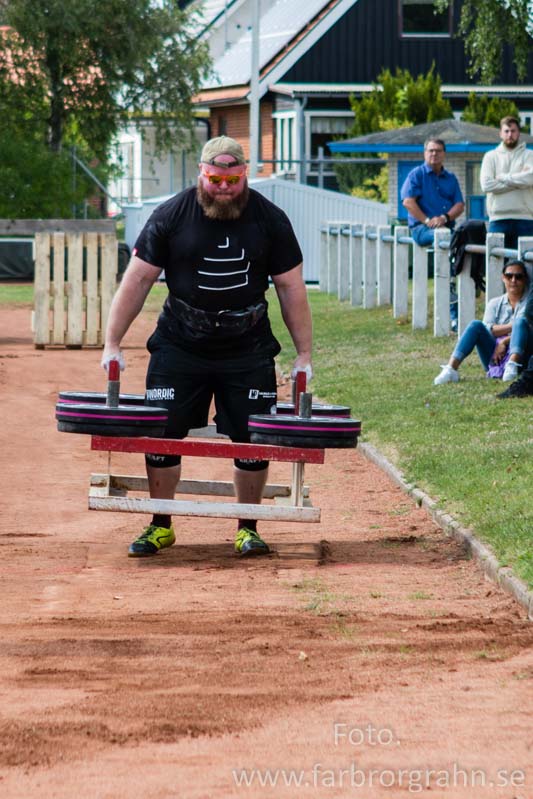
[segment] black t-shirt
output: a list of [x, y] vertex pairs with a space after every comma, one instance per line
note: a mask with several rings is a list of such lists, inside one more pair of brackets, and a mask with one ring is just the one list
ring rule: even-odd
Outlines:
[[[302, 262], [302, 254], [290, 222], [285, 213], [262, 195], [251, 189], [247, 206], [237, 220], [222, 221], [207, 218], [196, 198], [196, 187], [182, 192], [161, 205], [155, 210], [143, 229], [135, 245], [134, 253], [143, 260], [163, 269], [170, 294], [196, 308], [212, 312], [243, 309], [264, 299], [269, 277], [289, 271]], [[278, 353], [279, 346], [272, 334], [266, 314], [251, 330], [237, 337], [218, 332], [199, 341], [172, 314], [172, 309], [166, 303], [159, 321], [160, 329], [175, 340], [178, 345], [191, 352], [221, 354]]]

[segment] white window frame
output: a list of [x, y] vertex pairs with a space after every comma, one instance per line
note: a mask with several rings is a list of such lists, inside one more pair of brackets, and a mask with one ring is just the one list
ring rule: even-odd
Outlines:
[[[310, 169], [309, 164], [309, 160], [312, 156], [311, 151], [311, 119], [319, 117], [326, 118], [337, 117], [349, 118], [353, 120], [354, 116], [353, 111], [333, 110], [316, 110], [312, 109], [308, 111], [304, 111], [305, 127], [305, 151], [308, 161], [306, 167], [306, 174], [310, 176], [318, 176], [318, 169]], [[324, 169], [322, 175], [333, 176], [335, 171], [330, 167]]]
[[[128, 128], [118, 134], [115, 145], [115, 163], [122, 165], [120, 156], [123, 152], [124, 145], [132, 145], [132, 161], [127, 166], [130, 176], [126, 175], [118, 177], [111, 182], [110, 187], [110, 193], [122, 202], [140, 202], [142, 198], [142, 138], [140, 133], [134, 128]], [[131, 186], [131, 196], [128, 190]]]
[[519, 111], [519, 116], [521, 127], [528, 126], [529, 128], [529, 134], [533, 136], [533, 110]]
[[292, 164], [289, 159], [299, 159], [299, 145], [297, 133], [297, 115], [296, 111], [283, 111], [281, 112], [274, 112], [272, 116], [275, 121], [275, 157], [274, 172], [279, 175], [290, 174], [295, 174], [299, 165], [293, 161]]

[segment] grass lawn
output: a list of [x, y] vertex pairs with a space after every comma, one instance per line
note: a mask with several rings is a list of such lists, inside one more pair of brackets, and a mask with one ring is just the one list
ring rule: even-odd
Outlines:
[[[409, 321], [393, 319], [390, 308], [369, 310], [355, 309], [317, 291], [311, 291], [315, 344], [314, 364], [315, 374], [311, 389], [317, 398], [350, 406], [353, 417], [362, 419], [363, 439], [373, 444], [404, 473], [406, 479], [428, 493], [445, 509], [491, 546], [502, 564], [509, 566], [533, 588], [533, 517], [531, 497], [532, 473], [533, 399], [497, 401], [496, 396], [504, 387], [501, 382], [486, 379], [475, 353], [462, 366], [460, 383], [434, 387], [433, 382], [441, 364], [447, 361], [453, 347], [454, 338], [437, 339], [428, 331], [412, 331]], [[277, 302], [273, 296], [270, 309], [274, 328], [284, 348], [279, 362], [289, 370], [293, 351], [290, 339], [280, 320]], [[354, 501], [358, 490], [354, 485]]]
[[[509, 566], [533, 588], [533, 515], [531, 497], [532, 473], [533, 399], [497, 401], [496, 396], [504, 387], [501, 382], [486, 379], [475, 353], [462, 366], [460, 383], [434, 387], [433, 382], [441, 364], [446, 362], [453, 347], [454, 338], [434, 338], [430, 331], [412, 331], [408, 320], [393, 320], [390, 308], [369, 310], [355, 309], [313, 289], [309, 294], [312, 307], [315, 333], [314, 379], [310, 387], [317, 399], [349, 405], [353, 416], [363, 421], [363, 439], [373, 444], [404, 473], [406, 479], [431, 495], [439, 505], [490, 545], [501, 563]], [[269, 292], [270, 310], [273, 327], [284, 349], [279, 359], [282, 368], [289, 371], [293, 355], [292, 342], [282, 323], [275, 293]], [[32, 287], [0, 283], [0, 305], [32, 303]], [[158, 313], [166, 293], [165, 285], [156, 285], [148, 298], [146, 311]], [[357, 489], [354, 485], [354, 501], [357, 501]]]

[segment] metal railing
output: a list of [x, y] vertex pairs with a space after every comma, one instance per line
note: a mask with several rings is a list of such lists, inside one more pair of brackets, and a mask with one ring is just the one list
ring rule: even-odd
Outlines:
[[[410, 236], [408, 226], [373, 226], [341, 220], [325, 222], [321, 227], [320, 289], [350, 303], [355, 307], [372, 308], [377, 306], [392, 305], [393, 318], [410, 317], [413, 329], [423, 329], [429, 327], [429, 259], [433, 256], [434, 268], [433, 291], [433, 332], [435, 336], [445, 336], [450, 334], [450, 282], [452, 277], [449, 258], [450, 234], [449, 229], [435, 229], [434, 248], [419, 247]], [[485, 302], [503, 293], [501, 274], [505, 258], [522, 257], [533, 276], [533, 237], [520, 238], [517, 249], [504, 248], [504, 234], [488, 233], [485, 245], [465, 245], [467, 254], [481, 254], [485, 256]], [[475, 317], [476, 293], [474, 282], [470, 274], [471, 258], [467, 255], [456, 281], [458, 297], [458, 335]], [[412, 289], [409, 293], [410, 265], [412, 266]]]

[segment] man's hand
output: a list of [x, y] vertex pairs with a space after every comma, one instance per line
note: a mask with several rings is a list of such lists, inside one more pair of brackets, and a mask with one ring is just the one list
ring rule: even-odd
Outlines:
[[121, 371], [125, 370], [125, 362], [124, 357], [122, 352], [119, 348], [111, 347], [106, 347], [104, 350], [101, 361], [101, 365], [106, 371], [109, 371], [109, 363], [113, 360], [117, 360]]
[[309, 359], [305, 358], [299, 356], [295, 361], [291, 374], [291, 378], [294, 380], [296, 377], [297, 373], [301, 371], [305, 372], [307, 383], [313, 378], [313, 369]]
[[430, 218], [426, 226], [433, 229], [438, 228], [445, 226], [447, 221], [445, 215], [441, 215]]

